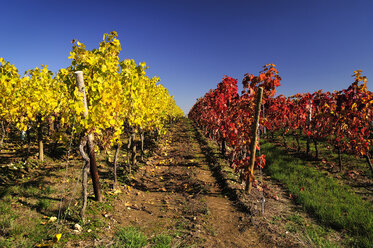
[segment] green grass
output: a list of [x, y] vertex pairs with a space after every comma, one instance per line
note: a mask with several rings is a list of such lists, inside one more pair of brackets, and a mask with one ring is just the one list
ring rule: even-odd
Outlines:
[[156, 236], [152, 239], [153, 246], [152, 244], [152, 247], [155, 248], [167, 248], [171, 247], [171, 245], [172, 237], [168, 235], [164, 234], [160, 234]]
[[40, 193], [45, 195], [49, 195], [56, 192], [56, 190], [52, 189], [51, 186], [47, 185], [49, 186], [44, 187], [43, 186], [40, 192]]
[[[347, 164], [349, 169], [357, 169], [362, 171], [367, 177], [372, 178], [373, 176], [369, 168], [365, 159], [361, 157], [358, 157], [352, 154], [348, 154], [343, 152], [341, 155], [342, 163], [342, 169], [346, 169]], [[333, 162], [334, 164], [338, 165], [338, 155], [337, 151], [333, 147], [333, 146], [329, 144], [327, 140], [318, 140], [317, 145], [319, 154], [319, 158], [325, 159], [329, 162]], [[289, 147], [297, 148], [297, 145], [293, 135], [286, 135], [285, 138]], [[307, 137], [303, 135], [300, 138], [301, 153], [306, 153], [306, 149]], [[314, 144], [311, 140], [310, 147], [310, 154], [315, 157], [316, 154]], [[277, 138], [277, 141], [283, 143], [283, 138]], [[275, 133], [274, 137], [278, 137], [278, 133]], [[335, 168], [335, 170], [339, 170], [339, 168]]]
[[340, 247], [334, 244], [333, 244], [324, 238], [327, 236], [327, 233], [329, 231], [321, 227], [315, 225], [311, 225], [307, 227], [306, 228], [306, 235], [312, 242], [316, 247], [329, 248], [337, 248]]
[[139, 248], [143, 247], [148, 244], [148, 240], [147, 236], [136, 228], [132, 227], [125, 227], [127, 228], [122, 228], [117, 231], [116, 234], [117, 242], [114, 246], [114, 247], [135, 248]]
[[47, 199], [39, 199], [36, 205], [36, 207], [39, 211], [43, 210], [47, 210], [50, 206], [51, 204], [49, 200]]
[[120, 228], [115, 234], [115, 244], [110, 247], [115, 248], [119, 247], [128, 248], [139, 248], [143, 247], [162, 248], [170, 248], [172, 244], [173, 237], [167, 234], [159, 234], [153, 237], [154, 238], [149, 238], [142, 232], [137, 228], [129, 226], [129, 227]]
[[[297, 203], [301, 204], [307, 212], [316, 217], [318, 221], [324, 225], [331, 227], [337, 230], [346, 230], [354, 238], [353, 245], [360, 247], [373, 247], [373, 208], [370, 203], [363, 200], [358, 196], [353, 193], [350, 187], [341, 184], [334, 178], [328, 177], [319, 171], [307, 165], [305, 161], [288, 155], [282, 150], [274, 145], [269, 143], [264, 143], [261, 148], [266, 157], [267, 162], [266, 171], [273, 178], [283, 183], [296, 198]], [[315, 235], [310, 231], [309, 235], [311, 238]]]
[[48, 225], [43, 226], [37, 223], [41, 221], [37, 218], [24, 218], [24, 213], [17, 210], [12, 209], [11, 204], [14, 200], [11, 195], [6, 195], [0, 201], [0, 247], [33, 247], [35, 243], [39, 242], [50, 234], [50, 229]]

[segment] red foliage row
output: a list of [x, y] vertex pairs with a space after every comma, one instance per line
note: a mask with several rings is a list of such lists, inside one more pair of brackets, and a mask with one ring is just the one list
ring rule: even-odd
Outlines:
[[[289, 133], [297, 138], [299, 150], [299, 140], [302, 135], [306, 135], [317, 147], [317, 142], [321, 140], [329, 142], [338, 152], [349, 152], [359, 156], [364, 155], [369, 163], [369, 150], [373, 144], [373, 94], [366, 88], [366, 77], [362, 76], [360, 70], [354, 72], [355, 80], [348, 89], [332, 92], [324, 92], [320, 90], [313, 93], [298, 94], [288, 97], [281, 95], [274, 98], [276, 87], [280, 85], [280, 77], [273, 64], [267, 64], [258, 76], [246, 74], [243, 79], [243, 91], [239, 95], [236, 79], [225, 76], [215, 89], [211, 90], [198, 100], [187, 115], [193, 120], [204, 130], [207, 135], [221, 143], [223, 154], [228, 156], [230, 163], [240, 175], [241, 179], [246, 181], [255, 179], [249, 165], [251, 139], [254, 119], [255, 101], [258, 87], [263, 87], [264, 91], [262, 103], [264, 108], [260, 118], [260, 125], [273, 132], [277, 132], [284, 137]], [[265, 154], [255, 157], [255, 165], [261, 167], [265, 166]], [[230, 153], [226, 154], [225, 144], [232, 148]]]
[[348, 152], [359, 156], [363, 155], [369, 159], [369, 150], [373, 144], [373, 93], [367, 90], [366, 81], [366, 77], [361, 76], [361, 71], [359, 70], [354, 72], [355, 81], [346, 89], [340, 91], [328, 92], [317, 91], [312, 94], [308, 93], [295, 95], [287, 98], [281, 95], [271, 99], [266, 106], [266, 117], [265, 126], [272, 131], [277, 131], [283, 136], [289, 133], [293, 134], [299, 142], [299, 138], [302, 133], [307, 136], [312, 140], [317, 148], [317, 142], [321, 140], [326, 141], [334, 147], [339, 154], [342, 152]]
[[361, 76], [361, 71], [354, 71], [355, 81], [346, 89], [340, 91], [328, 92], [317, 91], [312, 94], [308, 93], [295, 95], [287, 98], [282, 95], [271, 99], [266, 105], [266, 111], [265, 126], [270, 130], [277, 131], [284, 136], [289, 133], [293, 134], [298, 139], [302, 133], [315, 143], [321, 140], [329, 142], [339, 153], [344, 152], [348, 152], [360, 156], [369, 156], [369, 150], [373, 143], [373, 93], [367, 90], [366, 81], [366, 77]]
[[[225, 156], [225, 144], [232, 148], [231, 152], [228, 155], [231, 164], [240, 175], [241, 179], [246, 181], [254, 178], [253, 173], [250, 169], [249, 164], [250, 152], [249, 148], [251, 143], [252, 131], [254, 119], [255, 105], [255, 101], [258, 87], [262, 87], [264, 90], [262, 104], [271, 100], [275, 94], [277, 86], [280, 86], [280, 78], [274, 64], [267, 64], [258, 76], [246, 74], [243, 80], [243, 90], [240, 95], [238, 92], [237, 80], [226, 76], [223, 79], [217, 86], [217, 88], [206, 93], [204, 97], [197, 100], [197, 101], [190, 111], [188, 117], [193, 120], [204, 130], [206, 134], [222, 143], [222, 151]], [[256, 166], [264, 167], [265, 161], [265, 155], [255, 157]], [[264, 120], [261, 116], [260, 123], [264, 124]]]

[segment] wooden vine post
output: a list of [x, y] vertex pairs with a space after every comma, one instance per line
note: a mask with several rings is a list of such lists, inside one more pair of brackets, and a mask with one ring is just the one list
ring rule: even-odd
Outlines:
[[[312, 103], [310, 99], [309, 101], [309, 115], [307, 121], [307, 127], [309, 131], [310, 127], [312, 119]], [[308, 134], [307, 135], [307, 141], [306, 154], [309, 155], [310, 151], [310, 138]], [[316, 148], [316, 143], [315, 146]]]
[[144, 131], [141, 127], [140, 129], [140, 133], [141, 147], [141, 161], [144, 161]]
[[[253, 126], [252, 129], [252, 138], [250, 146], [250, 158], [249, 163], [250, 169], [250, 173], [254, 172], [255, 159], [256, 153], [256, 149], [257, 139], [258, 135], [259, 121], [263, 92], [263, 88], [259, 86], [258, 91], [258, 93], [256, 101], [255, 113]], [[250, 193], [252, 188], [252, 180], [250, 180], [250, 176], [248, 179], [247, 177], [245, 191], [249, 191], [247, 192]]]
[[[262, 107], [263, 119], [267, 118], [266, 117], [265, 112], [265, 105], [262, 105]], [[266, 135], [267, 133], [267, 129], [264, 125], [263, 130], [263, 134]]]
[[38, 140], [39, 158], [40, 161], [44, 161], [44, 153], [43, 136], [42, 120], [41, 116], [38, 116], [37, 118], [38, 122], [37, 133]]
[[370, 161], [369, 150], [366, 155], [363, 157], [365, 157], [370, 169], [372, 174], [373, 174], [373, 168], [371, 160]]
[[[90, 165], [90, 169], [93, 187], [95, 196], [95, 200], [101, 202], [102, 200], [101, 190], [100, 187], [98, 171], [96, 161], [94, 147], [93, 137], [92, 133], [87, 133], [87, 138], [86, 145], [87, 143], [89, 161], [85, 158], [83, 154], [82, 155], [86, 162], [86, 166], [83, 167], [88, 167], [88, 163]], [[85, 89], [85, 86], [83, 78], [83, 72], [81, 71], [76, 71], [75, 74], [78, 89], [83, 95], [83, 102], [85, 111], [84, 112], [84, 117], [87, 118], [88, 116], [88, 106]], [[87, 178], [86, 171], [87, 173], [87, 168], [83, 168], [83, 179]], [[84, 179], [83, 181], [83, 195], [87, 195], [86, 193], [84, 194], [84, 190], [86, 191], [87, 183], [86, 181], [84, 186]], [[82, 200], [86, 202], [86, 198]], [[85, 144], [81, 144], [82, 147]], [[82, 153], [82, 149], [80, 149], [81, 151]]]
[[113, 189], [115, 190], [117, 188], [118, 184], [117, 173], [118, 157], [120, 150], [121, 146], [118, 144], [116, 144], [115, 148], [114, 165], [114, 180]]
[[6, 133], [5, 124], [4, 126], [4, 121], [1, 121], [1, 130], [2, 132], [0, 140], [0, 148], [2, 147], [5, 137]]

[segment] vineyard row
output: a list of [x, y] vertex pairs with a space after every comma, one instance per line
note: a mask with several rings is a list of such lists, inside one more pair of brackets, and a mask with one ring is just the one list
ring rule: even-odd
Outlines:
[[[373, 93], [367, 90], [367, 79], [360, 70], [354, 71], [354, 82], [345, 90], [330, 92], [317, 91], [313, 93], [298, 94], [288, 97], [281, 95], [275, 97], [276, 87], [280, 86], [281, 77], [273, 64], [267, 64], [258, 76], [246, 74], [243, 79], [243, 91], [239, 94], [236, 79], [225, 76], [215, 89], [211, 90], [196, 102], [188, 114], [189, 118], [195, 121], [200, 128], [205, 131], [206, 135], [216, 140], [221, 144], [222, 154], [228, 157], [231, 165], [240, 176], [241, 180], [246, 181], [247, 190], [254, 180], [254, 166], [263, 168], [265, 164], [265, 154], [255, 154], [260, 150], [259, 137], [266, 133], [276, 134], [282, 137], [286, 146], [286, 135], [294, 135], [300, 151], [300, 138], [306, 136], [307, 142], [307, 155], [310, 151], [310, 143], [314, 144], [317, 158], [319, 142], [327, 142], [339, 154], [339, 165], [342, 169], [341, 153], [346, 152], [365, 157], [373, 174], [373, 169], [370, 157], [373, 144]], [[255, 108], [261, 105], [261, 109], [258, 125], [254, 115], [259, 113]], [[260, 125], [260, 135], [257, 135], [256, 126]], [[261, 88], [264, 96], [258, 96]], [[231, 148], [227, 155], [226, 146]]]

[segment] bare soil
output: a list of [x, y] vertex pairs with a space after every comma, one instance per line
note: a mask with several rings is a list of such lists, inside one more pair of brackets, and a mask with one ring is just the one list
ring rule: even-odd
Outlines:
[[184, 121], [173, 125], [161, 142], [160, 148], [135, 175], [132, 181], [132, 187], [127, 187], [126, 193], [119, 197], [114, 204], [115, 208], [112, 218], [122, 226], [137, 226], [148, 235], [163, 232], [176, 235], [175, 246], [217, 247], [268, 247], [261, 239], [255, 227], [249, 223], [248, 213], [241, 211], [223, 192], [209, 167], [207, 160], [192, 132], [186, 127]]

